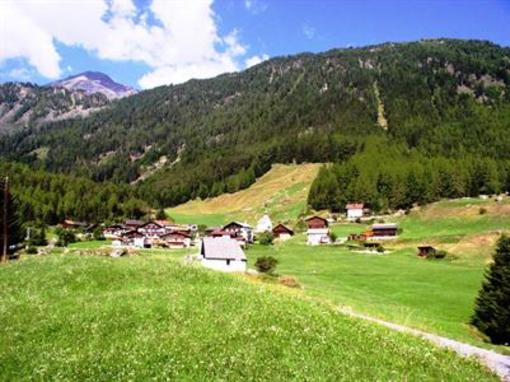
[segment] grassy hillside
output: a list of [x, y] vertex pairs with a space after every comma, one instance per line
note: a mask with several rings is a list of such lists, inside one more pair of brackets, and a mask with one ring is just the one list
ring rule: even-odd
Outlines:
[[54, 255], [43, 257], [32, 257], [0, 267], [0, 314], [2, 318], [0, 329], [0, 380], [48, 379], [71, 380], [144, 380], [148, 379], [211, 380], [418, 380], [498, 380], [472, 360], [460, 359], [452, 353], [434, 347], [424, 341], [341, 315], [327, 306], [300, 298], [292, 291], [282, 291], [266, 285], [248, 283], [239, 278], [182, 265], [166, 256], [150, 255], [114, 259], [110, 258], [72, 255]]
[[[271, 247], [256, 246], [247, 252], [251, 262], [259, 256], [270, 255], [278, 258], [280, 273], [296, 276], [303, 285], [306, 293], [367, 314], [483, 346], [488, 346], [468, 325], [486, 265], [490, 260], [495, 243], [501, 232], [510, 230], [509, 197], [500, 202], [470, 198], [439, 202], [414, 211], [404, 217], [385, 217], [385, 222], [397, 222], [403, 230], [399, 240], [383, 244], [390, 251], [384, 255], [350, 250], [345, 246], [306, 247], [304, 235], [299, 235], [289, 242], [277, 244]], [[455, 256], [454, 260], [425, 260], [416, 256], [417, 246], [426, 243], [431, 244]], [[332, 229], [340, 237], [367, 229], [367, 224], [335, 224]], [[510, 353], [509, 348], [499, 347], [499, 351]], [[484, 208], [485, 213], [480, 214], [480, 208]]]
[[197, 223], [211, 225], [218, 225], [225, 224], [230, 220], [244, 220], [254, 224], [264, 213], [268, 213], [274, 222], [281, 221], [294, 220], [306, 208], [306, 200], [310, 186], [318, 172], [321, 164], [282, 165], [278, 164], [272, 166], [271, 170], [261, 177], [250, 188], [231, 194], [224, 194], [220, 196], [203, 200], [194, 200], [174, 208], [168, 209], [167, 213], [178, 222], [187, 223]]

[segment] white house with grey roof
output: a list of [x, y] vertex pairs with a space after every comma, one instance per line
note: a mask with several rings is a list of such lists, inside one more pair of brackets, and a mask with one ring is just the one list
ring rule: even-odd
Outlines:
[[245, 272], [247, 268], [247, 259], [238, 242], [230, 237], [204, 237], [202, 240], [200, 254], [201, 258], [201, 262], [203, 266], [211, 269], [226, 272]]

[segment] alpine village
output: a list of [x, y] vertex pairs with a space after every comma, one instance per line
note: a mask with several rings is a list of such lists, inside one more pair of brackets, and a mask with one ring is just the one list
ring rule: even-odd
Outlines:
[[[316, 2], [204, 1], [124, 0], [50, 3], [7, 0], [0, 8], [1, 37], [0, 52], [0, 380], [139, 381], [149, 380], [240, 381], [510, 381], [510, 39], [488, 41], [482, 31], [510, 31], [509, 27], [454, 21], [481, 38], [407, 38], [402, 25], [396, 42], [384, 42], [375, 33], [362, 43], [334, 49], [335, 34], [326, 34], [333, 12], [381, 7], [381, 15], [413, 15], [410, 3], [421, 9], [447, 9], [453, 2], [383, 2], [344, 2]], [[283, 10], [284, 4], [303, 17], [319, 17], [325, 24], [302, 29], [302, 41], [276, 48], [291, 19]], [[472, 13], [473, 19], [510, 18], [508, 2], [459, 1], [455, 6], [487, 7], [487, 13]], [[253, 29], [276, 53], [241, 61], [258, 42], [240, 43]], [[48, 74], [52, 49], [60, 56], [59, 76]], [[246, 28], [223, 33], [240, 11], [254, 20], [235, 19]], [[187, 52], [181, 40], [194, 40], [199, 52]], [[78, 61], [107, 73], [89, 70], [75, 73]], [[281, 29], [274, 29], [270, 17], [280, 17]], [[336, 24], [330, 31], [355, 32]], [[426, 25], [432, 35], [440, 25]], [[254, 28], [256, 19], [269, 29]], [[315, 53], [298, 53], [306, 46]]]

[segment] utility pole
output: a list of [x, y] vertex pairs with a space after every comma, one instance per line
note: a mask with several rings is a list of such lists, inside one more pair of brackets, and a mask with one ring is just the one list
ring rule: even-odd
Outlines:
[[8, 240], [8, 208], [7, 204], [8, 202], [9, 182], [9, 178], [5, 176], [4, 180], [3, 195], [3, 217], [2, 221], [3, 225], [3, 231], [2, 235], [3, 237], [3, 242], [2, 255], [0, 259], [0, 262], [7, 262]]

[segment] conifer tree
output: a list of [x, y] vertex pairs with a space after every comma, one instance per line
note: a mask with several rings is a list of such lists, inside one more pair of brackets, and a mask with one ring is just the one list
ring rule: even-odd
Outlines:
[[[23, 239], [23, 232], [18, 213], [18, 205], [17, 201], [9, 191], [4, 196], [5, 184], [4, 179], [0, 179], [0, 225], [1, 229], [0, 234], [0, 254], [1, 256], [4, 246], [4, 236], [3, 234], [4, 224], [7, 223], [8, 248], [15, 244], [20, 243]], [[6, 220], [4, 217], [4, 202], [5, 198], [7, 202], [6, 215]], [[13, 252], [9, 250], [8, 253]]]
[[472, 318], [472, 324], [489, 337], [494, 344], [510, 344], [510, 237], [506, 236], [502, 236], [498, 242], [493, 263], [490, 267], [476, 301], [476, 305], [474, 314]]

